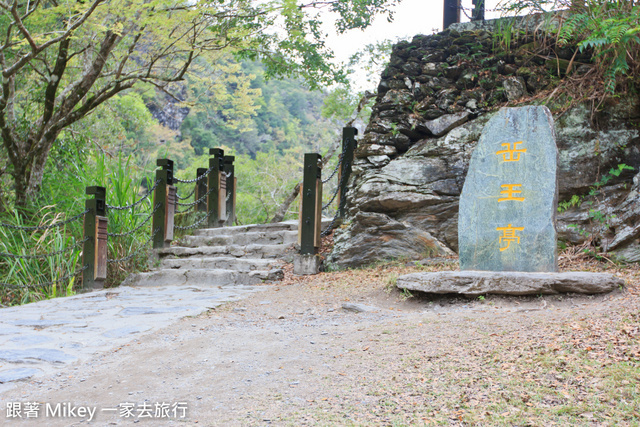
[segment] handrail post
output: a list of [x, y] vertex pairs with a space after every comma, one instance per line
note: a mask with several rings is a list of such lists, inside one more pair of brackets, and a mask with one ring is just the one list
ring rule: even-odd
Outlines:
[[224, 150], [217, 148], [211, 148], [209, 151], [210, 156], [209, 163], [209, 167], [211, 171], [208, 176], [208, 185], [207, 210], [209, 214], [208, 221], [208, 228], [215, 228], [220, 227], [221, 207], [220, 199], [221, 181], [221, 175], [224, 164]]
[[[206, 194], [207, 190], [207, 182], [200, 177], [205, 174], [207, 170], [206, 168], [197, 168], [197, 178], [198, 180], [196, 184], [196, 188], [195, 193], [194, 200], [198, 200]], [[202, 200], [196, 205], [196, 210], [202, 212], [207, 212], [207, 204], [206, 200]]]
[[443, 30], [446, 30], [451, 24], [460, 22], [460, 0], [444, 0], [443, 21]]
[[318, 254], [321, 244], [321, 220], [322, 198], [322, 181], [321, 172], [322, 168], [321, 155], [317, 153], [307, 153], [304, 157], [303, 186], [301, 187], [299, 227], [298, 233], [300, 248], [300, 253], [294, 257], [294, 274], [301, 275], [317, 274], [320, 268], [321, 260]]
[[341, 162], [338, 180], [340, 187], [339, 186], [338, 203], [338, 218], [344, 218], [346, 215], [346, 201], [345, 197], [348, 187], [348, 181], [351, 175], [355, 149], [357, 145], [355, 137], [358, 133], [357, 129], [353, 127], [345, 127], [343, 130], [342, 145], [343, 151], [343, 157]]
[[157, 165], [163, 168], [156, 171], [156, 181], [160, 181], [156, 187], [154, 193], [154, 207], [160, 203], [160, 208], [155, 211], [152, 222], [153, 248], [158, 249], [170, 246], [170, 243], [173, 239], [173, 223], [175, 211], [176, 191], [173, 185], [173, 171], [174, 161], [167, 159], [157, 159]]
[[306, 153], [304, 159], [304, 169], [301, 204], [302, 203], [299, 234], [300, 238], [300, 254], [305, 255], [315, 255], [320, 247], [320, 225], [319, 216], [322, 202], [321, 155], [317, 153]]
[[235, 195], [236, 191], [236, 185], [235, 168], [233, 164], [235, 157], [233, 156], [224, 156], [224, 165], [223, 169], [225, 174], [226, 188], [225, 196], [226, 212], [227, 213], [225, 225], [229, 226], [233, 226], [235, 219], [235, 203], [236, 199]]
[[472, 13], [472, 16], [471, 21], [484, 21], [485, 17], [485, 0], [472, 0], [472, 3], [474, 6]]
[[107, 272], [107, 224], [108, 220], [106, 216], [106, 188], [97, 186], [86, 187], [86, 195], [94, 195], [94, 198], [85, 200], [85, 209], [89, 211], [84, 215], [84, 238], [86, 239], [83, 245], [83, 267], [85, 267], [83, 271], [82, 290], [84, 292], [103, 287]]

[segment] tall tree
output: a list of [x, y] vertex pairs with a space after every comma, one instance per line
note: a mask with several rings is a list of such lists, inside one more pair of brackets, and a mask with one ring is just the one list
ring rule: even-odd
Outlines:
[[62, 0], [0, 0], [0, 67], [2, 71], [2, 89], [0, 95], [0, 132], [9, 161], [7, 167], [15, 182], [15, 204], [22, 207], [38, 191], [49, 152], [61, 131], [89, 114], [109, 99], [141, 82], [152, 84], [164, 91], [170, 91], [173, 83], [183, 80], [196, 59], [221, 50], [230, 50], [242, 57], [262, 58], [270, 75], [302, 75], [313, 85], [343, 77], [329, 62], [332, 53], [324, 46], [317, 9], [325, 8], [338, 14], [338, 31], [367, 27], [377, 12], [389, 12], [389, 6], [399, 0], [329, 0], [299, 4], [294, 0], [252, 1], [246, 0]]

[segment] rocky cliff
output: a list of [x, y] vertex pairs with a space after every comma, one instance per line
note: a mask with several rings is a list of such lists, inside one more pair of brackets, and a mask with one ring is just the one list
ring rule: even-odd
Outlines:
[[589, 239], [602, 248], [632, 261], [640, 261], [640, 175], [636, 175], [640, 165], [640, 105], [637, 95], [617, 98], [592, 115], [591, 105], [577, 104], [568, 109], [571, 93], [554, 91], [573, 57], [571, 78], [589, 78], [593, 68], [589, 52], [577, 53], [572, 49], [555, 47], [543, 34], [532, 31], [513, 31], [520, 36], [506, 38], [503, 24], [460, 25], [439, 34], [415, 37], [411, 42], [401, 42], [394, 47], [389, 64], [382, 75], [371, 119], [357, 149], [354, 170], [347, 195], [348, 217], [336, 234], [335, 246], [327, 262], [335, 267], [352, 267], [392, 258], [419, 259], [434, 255], [455, 253], [458, 248], [457, 223], [458, 203], [471, 155], [486, 122], [499, 107], [545, 103], [554, 111], [559, 159], [558, 168], [561, 208], [557, 226], [560, 240], [577, 244]]

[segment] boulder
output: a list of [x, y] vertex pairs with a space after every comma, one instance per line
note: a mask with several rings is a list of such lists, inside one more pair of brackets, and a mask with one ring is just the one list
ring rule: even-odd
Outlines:
[[328, 256], [328, 262], [335, 267], [341, 268], [362, 266], [374, 263], [382, 259], [421, 259], [431, 256], [452, 255], [452, 251], [428, 233], [410, 225], [398, 222], [383, 214], [377, 213], [359, 213], [354, 219], [355, 226], [348, 227], [348, 232], [341, 233], [334, 241], [335, 247], [339, 249]]

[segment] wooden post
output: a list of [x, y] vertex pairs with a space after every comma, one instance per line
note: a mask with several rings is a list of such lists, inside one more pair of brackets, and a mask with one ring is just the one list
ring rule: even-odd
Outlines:
[[209, 168], [212, 169], [208, 176], [208, 189], [215, 189], [210, 192], [207, 198], [207, 211], [209, 212], [208, 223], [208, 228], [215, 228], [220, 227], [220, 193], [219, 195], [221, 180], [220, 182], [222, 169], [224, 165], [224, 150], [217, 148], [212, 148], [210, 151]]
[[224, 224], [227, 226], [233, 226], [235, 219], [235, 190], [236, 192], [235, 183], [235, 174], [233, 162], [234, 162], [235, 158], [234, 156], [224, 156], [224, 170], [226, 183], [225, 200], [226, 220]]
[[344, 127], [343, 132], [342, 144], [343, 150], [343, 157], [340, 168], [338, 180], [340, 187], [339, 186], [338, 205], [338, 217], [343, 219], [346, 215], [346, 201], [345, 196], [348, 186], [348, 181], [352, 171], [352, 165], [354, 157], [354, 153], [357, 143], [355, 137], [358, 133], [357, 129], [353, 127]]
[[306, 153], [304, 159], [304, 170], [301, 202], [302, 206], [299, 227], [300, 255], [315, 255], [318, 251], [321, 245], [320, 226], [320, 214], [322, 202], [321, 155], [317, 153]]
[[444, 0], [443, 21], [443, 29], [447, 29], [452, 23], [460, 23], [460, 0]]
[[[156, 171], [156, 181], [161, 180], [157, 186], [154, 193], [154, 206], [161, 203], [161, 206], [154, 214], [152, 223], [153, 245], [154, 250], [170, 246], [170, 243], [173, 238], [173, 219], [175, 211], [175, 188], [173, 185], [173, 161], [168, 159], [157, 159], [157, 165], [163, 168]], [[159, 231], [155, 232], [156, 228]]]
[[472, 12], [472, 16], [471, 20], [474, 21], [484, 21], [485, 17], [485, 0], [472, 0], [472, 4], [474, 5], [474, 8]]
[[[207, 190], [207, 181], [204, 179], [200, 179], [196, 184], [196, 188], [194, 198], [194, 200], [198, 200], [206, 194]], [[196, 209], [201, 212], [207, 212], [207, 204], [206, 199], [197, 204]], [[205, 168], [197, 168], [197, 178], [199, 178], [206, 173], [207, 169]]]
[[85, 201], [85, 208], [89, 210], [84, 217], [84, 237], [89, 239], [83, 243], [83, 266], [88, 267], [83, 272], [82, 291], [87, 291], [97, 288], [103, 287], [107, 272], [107, 235], [106, 200], [106, 187], [91, 186], [86, 188], [86, 195], [94, 195], [94, 199], [89, 199]]

